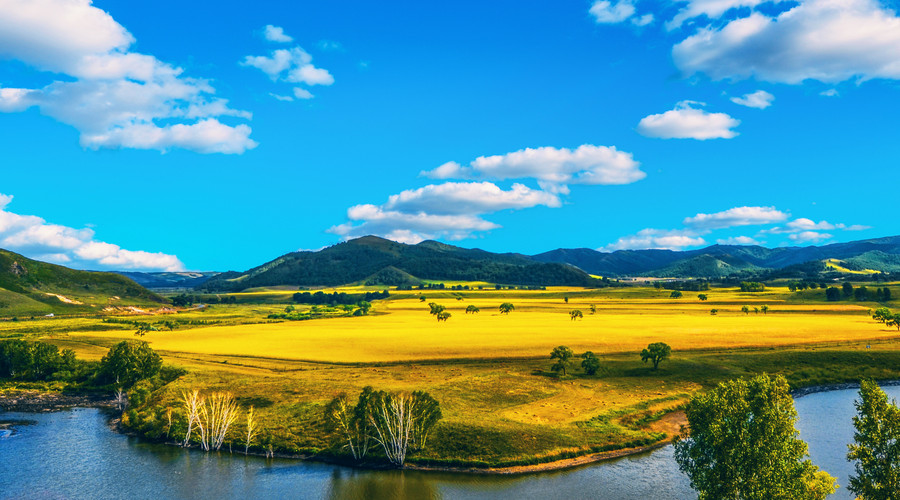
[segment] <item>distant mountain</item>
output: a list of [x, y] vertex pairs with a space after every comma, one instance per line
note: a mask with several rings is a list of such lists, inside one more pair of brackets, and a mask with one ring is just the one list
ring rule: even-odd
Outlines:
[[829, 259], [840, 259], [850, 266], [846, 269], [857, 270], [865, 269], [881, 272], [900, 272], [900, 236], [886, 237], [820, 246], [767, 248], [759, 246], [716, 245], [696, 250], [682, 251], [660, 250], [623, 250], [610, 253], [587, 249], [559, 249], [532, 256], [535, 261], [569, 263], [591, 274], [611, 277], [634, 276], [663, 276], [681, 278], [693, 277], [716, 278], [738, 274], [756, 273], [793, 268], [807, 272], [818, 269], [828, 271], [824, 265], [806, 265], [812, 262], [820, 262]]
[[33, 260], [12, 252], [0, 249], [0, 317], [72, 312], [91, 312], [112, 305], [159, 305], [168, 301], [143, 287], [132, 280], [114, 273], [75, 270], [61, 266]]
[[140, 285], [148, 289], [161, 288], [171, 289], [174, 288], [194, 288], [201, 285], [211, 278], [222, 273], [214, 272], [137, 272], [121, 271], [116, 273], [131, 279]]
[[366, 236], [329, 247], [316, 252], [293, 252], [242, 273], [229, 272], [211, 278], [199, 288], [211, 291], [234, 291], [248, 288], [284, 285], [309, 286], [332, 286], [361, 282], [382, 285], [412, 284], [422, 280], [477, 281], [515, 285], [547, 286], [554, 285], [588, 286], [601, 283], [581, 270], [567, 263], [551, 263], [537, 262], [528, 256], [512, 253], [498, 254], [476, 249], [467, 249], [432, 241], [425, 241], [415, 245], [399, 243], [373, 236]]

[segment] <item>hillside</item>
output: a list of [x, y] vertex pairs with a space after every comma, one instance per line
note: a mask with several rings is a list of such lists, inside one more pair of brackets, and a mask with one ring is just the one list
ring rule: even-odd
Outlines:
[[574, 265], [591, 274], [612, 277], [632, 276], [701, 277], [719, 278], [737, 274], [750, 274], [763, 275], [781, 270], [805, 270], [802, 272], [840, 272], [835, 268], [817, 264], [833, 258], [842, 261], [848, 270], [865, 270], [879, 272], [900, 272], [900, 236], [893, 236], [820, 246], [767, 248], [759, 246], [715, 245], [703, 249], [684, 251], [660, 250], [622, 250], [609, 253], [584, 248], [578, 249], [559, 249], [532, 256], [535, 261], [567, 263]]
[[233, 291], [255, 287], [286, 285], [307, 286], [331, 286], [370, 281], [380, 285], [393, 285], [408, 284], [423, 280], [470, 281], [482, 281], [512, 285], [545, 286], [559, 285], [586, 286], [596, 285], [600, 283], [583, 271], [565, 263], [547, 263], [537, 262], [525, 255], [509, 253], [497, 254], [476, 249], [466, 249], [433, 241], [425, 241], [415, 245], [404, 244], [372, 236], [367, 236], [332, 246], [316, 252], [293, 252], [242, 273], [229, 272], [212, 278], [199, 288], [211, 291]]
[[148, 289], [163, 288], [168, 289], [183, 288], [187, 289], [194, 288], [201, 285], [211, 278], [220, 273], [212, 272], [139, 272], [121, 271], [116, 273], [135, 281], [138, 284]]
[[114, 273], [73, 270], [62, 266], [36, 261], [15, 253], [0, 249], [0, 317], [87, 312], [93, 312], [112, 305], [158, 305], [167, 301], [127, 278]]

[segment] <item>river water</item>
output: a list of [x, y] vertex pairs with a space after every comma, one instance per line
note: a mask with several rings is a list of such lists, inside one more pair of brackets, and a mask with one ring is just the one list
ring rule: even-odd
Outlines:
[[[41, 414], [13, 413], [0, 414], [0, 420], [32, 420], [34, 425], [16, 425], [14, 434], [0, 438], [0, 498], [74, 499], [141, 498], [152, 499], [204, 498], [417, 499], [561, 499], [582, 498], [659, 500], [696, 498], [685, 476], [678, 471], [670, 446], [647, 453], [564, 471], [509, 477], [399, 471], [368, 471], [315, 463], [203, 452], [142, 442], [110, 431], [101, 409], [75, 409], [68, 411]], [[855, 389], [810, 394], [796, 400], [800, 436], [809, 443], [812, 460], [839, 480], [844, 487], [854, 468], [846, 460], [847, 444], [852, 441]], [[853, 496], [842, 486], [832, 498], [849, 499]], [[891, 398], [900, 398], [900, 386], [884, 388]]]

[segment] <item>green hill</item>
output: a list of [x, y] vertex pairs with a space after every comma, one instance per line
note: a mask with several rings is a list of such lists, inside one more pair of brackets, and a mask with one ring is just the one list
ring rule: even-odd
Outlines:
[[316, 252], [293, 252], [242, 273], [229, 272], [213, 277], [199, 288], [211, 291], [235, 291], [249, 288], [284, 285], [307, 286], [332, 286], [371, 281], [381, 285], [411, 284], [422, 280], [477, 281], [515, 285], [538, 286], [568, 285], [575, 286], [590, 286], [602, 283], [572, 265], [557, 263], [539, 263], [526, 256], [512, 253], [498, 254], [476, 249], [466, 249], [429, 240], [415, 245], [399, 243], [373, 236], [367, 236], [332, 246]]
[[131, 280], [114, 273], [73, 270], [62, 266], [36, 261], [15, 253], [0, 249], [0, 317], [95, 312], [111, 305], [120, 306], [161, 305], [167, 300], [147, 290]]

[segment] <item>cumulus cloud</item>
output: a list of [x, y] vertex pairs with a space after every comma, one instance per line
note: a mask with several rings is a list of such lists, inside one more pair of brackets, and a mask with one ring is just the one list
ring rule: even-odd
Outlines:
[[606, 0], [597, 0], [592, 5], [589, 12], [598, 24], [617, 24], [627, 21], [636, 26], [645, 26], [652, 23], [654, 19], [653, 14], [637, 15], [636, 9], [633, 0], [621, 0], [614, 2]]
[[272, 25], [266, 25], [263, 29], [263, 35], [265, 39], [272, 42], [281, 43], [289, 43], [293, 41], [292, 37], [285, 34], [284, 29], [280, 27]]
[[791, 234], [787, 237], [793, 241], [799, 243], [813, 242], [817, 242], [829, 239], [833, 237], [831, 234], [825, 233], [820, 233], [813, 231], [804, 231], [799, 233]]
[[772, 105], [775, 98], [772, 94], [762, 90], [760, 90], [753, 93], [746, 94], [741, 97], [735, 97], [731, 98], [731, 101], [739, 105], [759, 109], [764, 109]]
[[640, 170], [640, 164], [634, 160], [632, 154], [618, 150], [614, 147], [583, 145], [573, 150], [549, 147], [528, 148], [503, 155], [485, 156], [479, 157], [466, 166], [451, 161], [430, 171], [422, 171], [422, 175], [436, 179], [458, 178], [467, 179], [484, 178], [501, 180], [531, 178], [535, 179], [544, 190], [565, 193], [569, 184], [611, 185], [632, 183], [644, 178], [647, 174]]
[[659, 249], [680, 250], [687, 247], [705, 245], [706, 241], [694, 231], [688, 230], [662, 230], [649, 228], [644, 229], [633, 235], [622, 237], [615, 242], [597, 249], [598, 251], [611, 252], [619, 250], [642, 249]]
[[[676, 66], [686, 75], [704, 73], [716, 80], [755, 78], [766, 81], [794, 84], [810, 79], [831, 83], [853, 79], [864, 80], [876, 78], [900, 79], [900, 21], [895, 12], [877, 0], [804, 0], [787, 10], [770, 16], [756, 11], [723, 24], [704, 27], [673, 47], [673, 56]], [[725, 4], [756, 4], [754, 1], [726, 1]]]
[[241, 153], [258, 145], [249, 136], [251, 131], [248, 125], [230, 126], [218, 120], [224, 116], [250, 119], [250, 113], [229, 108], [227, 100], [214, 97], [215, 90], [207, 80], [182, 76], [183, 70], [163, 62], [152, 56], [129, 51], [135, 38], [107, 13], [91, 5], [90, 0], [10, 0], [0, 3], [0, 57], [19, 60], [39, 70], [67, 76], [66, 81], [55, 81], [41, 88], [0, 87], [0, 112], [20, 112], [35, 106], [41, 113], [80, 130], [82, 146], [93, 148], [117, 148], [122, 147], [165, 150], [174, 147], [190, 149], [201, 152]]
[[838, 91], [836, 89], [832, 88], [827, 90], [820, 92], [820, 95], [828, 97], [836, 97], [840, 95]]
[[741, 206], [710, 214], [701, 213], [683, 220], [683, 225], [700, 230], [710, 230], [750, 225], [760, 225], [780, 222], [788, 219], [788, 214], [778, 210], [774, 207], [748, 206]]
[[263, 72], [274, 82], [283, 82], [296, 85], [292, 91], [297, 99], [309, 99], [314, 96], [310, 91], [299, 85], [312, 86], [319, 85], [328, 86], [334, 83], [334, 79], [330, 72], [324, 69], [316, 67], [312, 62], [312, 56], [301, 47], [296, 46], [289, 49], [279, 49], [271, 51], [269, 55], [259, 56], [247, 56], [239, 63], [243, 66], [256, 68]]
[[764, 233], [780, 234], [789, 233], [797, 233], [809, 231], [822, 231], [833, 230], [856, 231], [869, 229], [872, 227], [856, 224], [852, 225], [848, 225], [841, 223], [837, 223], [833, 224], [825, 221], [816, 222], [807, 218], [798, 218], [787, 223], [783, 226], [779, 226], [764, 230]]
[[721, 245], [759, 245], [762, 243], [751, 237], [745, 236], [736, 236], [722, 239], [717, 239], [716, 242]]
[[515, 184], [507, 191], [489, 182], [448, 182], [405, 191], [391, 196], [385, 204], [379, 206], [370, 204], [356, 205], [347, 210], [349, 222], [331, 228], [327, 231], [348, 239], [371, 234], [383, 236], [393, 240], [413, 243], [427, 239], [443, 238], [455, 240], [471, 237], [475, 233], [497, 229], [499, 225], [484, 219], [480, 215], [511, 209], [520, 209], [538, 206], [558, 207], [562, 204], [556, 195], [527, 187], [521, 184]]
[[78, 229], [50, 223], [37, 216], [16, 214], [5, 209], [14, 197], [0, 193], [0, 247], [37, 259], [77, 268], [101, 270], [184, 271], [184, 266], [176, 256], [157, 252], [136, 251], [123, 249], [117, 245], [96, 240], [94, 231], [88, 228]]
[[729, 139], [738, 135], [733, 129], [739, 125], [740, 121], [724, 113], [710, 113], [696, 107], [705, 105], [694, 101], [682, 101], [677, 103], [674, 109], [661, 114], [654, 114], [641, 119], [636, 130], [643, 135], [648, 137], [668, 139], [674, 138], [703, 140], [720, 138]]

